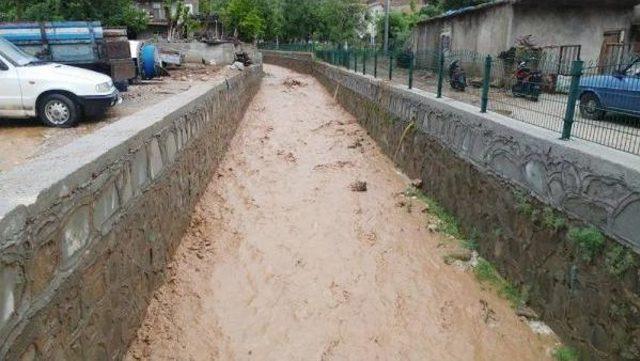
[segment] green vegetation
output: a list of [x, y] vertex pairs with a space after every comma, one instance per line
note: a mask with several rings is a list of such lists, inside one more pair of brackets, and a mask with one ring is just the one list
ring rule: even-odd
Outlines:
[[[419, 21], [432, 17], [440, 15], [447, 11], [487, 2], [490, 0], [431, 0], [429, 4], [417, 10], [416, 0], [411, 2], [410, 11], [390, 11], [389, 18], [389, 40], [392, 48], [401, 49], [405, 44], [409, 38], [412, 30]], [[383, 16], [376, 20], [377, 25], [377, 39], [383, 39], [385, 22]]]
[[[413, 27], [423, 18], [420, 13], [414, 12], [391, 11], [389, 15], [389, 43], [392, 48], [402, 48], [410, 37]], [[385, 22], [383, 17], [377, 19], [377, 39], [384, 39], [384, 32]]]
[[605, 239], [601, 232], [594, 227], [590, 226], [585, 228], [572, 228], [569, 230], [568, 237], [570, 241], [577, 245], [584, 261], [589, 262], [604, 250], [605, 244]]
[[533, 221], [537, 218], [538, 212], [531, 203], [529, 203], [527, 195], [525, 193], [518, 191], [514, 192], [516, 204], [516, 209], [519, 213], [528, 217]]
[[556, 214], [556, 213], [553, 209], [549, 207], [545, 207], [542, 213], [542, 224], [547, 228], [555, 230], [559, 230], [566, 226], [566, 222], [565, 218], [561, 216]]
[[[337, 44], [367, 42], [365, 34], [369, 24], [376, 24], [379, 33], [379, 42], [383, 40], [384, 17], [372, 18], [364, 2], [360, 0], [200, 0], [199, 9], [204, 14], [220, 14], [228, 33], [235, 34], [242, 40], [253, 41], [260, 39], [285, 42], [325, 41]], [[148, 24], [147, 15], [134, 5], [134, 0], [5, 0], [0, 2], [0, 21], [51, 21], [74, 20], [99, 20], [108, 26], [126, 26], [135, 32], [143, 30]], [[411, 11], [404, 12], [394, 11], [390, 12], [390, 34], [391, 44], [395, 44], [399, 47], [404, 45], [416, 23], [422, 19], [441, 14], [445, 11], [488, 1], [486, 0], [433, 0], [427, 5], [418, 10], [416, 1], [411, 1]], [[197, 29], [198, 24], [180, 10], [184, 7], [184, 0], [164, 0], [163, 7], [173, 9], [167, 19], [178, 32], [174, 35], [187, 35]]]
[[[479, 237], [479, 232], [476, 228], [472, 230], [468, 240], [464, 240], [457, 219], [445, 210], [442, 206], [415, 187], [410, 187], [403, 193], [409, 197], [415, 197], [428, 205], [429, 212], [441, 220], [440, 230], [444, 233], [452, 236], [461, 240], [461, 246], [470, 250], [477, 250], [478, 246], [477, 241]], [[525, 299], [523, 295], [516, 286], [512, 284], [502, 277], [491, 263], [483, 258], [479, 258], [474, 270], [476, 277], [480, 282], [488, 284], [495, 288], [500, 295], [510, 301], [514, 308], [524, 303]], [[497, 237], [502, 233], [502, 229], [496, 229], [493, 234]], [[450, 256], [446, 256], [445, 260], [449, 259]]]
[[554, 359], [558, 361], [579, 361], [579, 357], [578, 352], [574, 349], [568, 346], [560, 346], [554, 350], [553, 355]]
[[524, 299], [517, 288], [502, 277], [491, 263], [483, 258], [479, 258], [477, 266], [474, 269], [475, 276], [480, 282], [489, 284], [497, 290], [500, 295], [510, 301], [510, 302], [514, 308], [522, 304]]
[[411, 197], [416, 197], [428, 205], [430, 213], [434, 214], [440, 221], [440, 229], [443, 233], [458, 238], [462, 238], [462, 236], [458, 222], [456, 218], [448, 212], [434, 200], [430, 198], [422, 192], [414, 187], [410, 187], [405, 191], [405, 195]]
[[636, 266], [636, 262], [635, 255], [623, 246], [619, 245], [613, 245], [609, 250], [606, 255], [605, 259], [605, 263], [609, 272], [613, 275], [620, 276], [626, 273], [627, 271]]
[[99, 20], [106, 26], [126, 26], [134, 31], [140, 31], [147, 26], [147, 18], [145, 13], [134, 6], [133, 0], [2, 0], [0, 4], [0, 21], [51, 21], [74, 20]]
[[540, 212], [533, 204], [529, 202], [528, 197], [524, 192], [516, 191], [514, 195], [516, 203], [516, 210], [521, 214], [529, 218], [533, 223], [540, 221], [545, 228], [551, 229], [557, 231], [565, 227], [566, 225], [566, 219], [559, 214], [550, 207], [546, 207]]
[[464, 248], [471, 251], [478, 251], [479, 247], [478, 240], [480, 237], [480, 233], [477, 228], [473, 227], [468, 237], [468, 239], [463, 239], [460, 241], [460, 245]]
[[358, 34], [364, 31], [366, 7], [360, 0], [203, 0], [200, 5], [201, 11], [205, 13], [217, 13], [221, 15], [227, 29], [237, 31], [238, 36], [245, 41], [252, 41], [258, 39], [266, 39], [271, 41], [294, 42], [304, 42], [312, 40], [328, 41], [336, 43], [355, 42], [359, 38]]

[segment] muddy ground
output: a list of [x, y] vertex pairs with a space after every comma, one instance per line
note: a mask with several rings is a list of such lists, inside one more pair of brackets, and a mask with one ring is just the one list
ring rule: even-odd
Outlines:
[[67, 144], [106, 125], [112, 123], [165, 99], [188, 90], [193, 86], [200, 83], [215, 81], [235, 71], [224, 67], [199, 65], [186, 65], [178, 69], [172, 69], [169, 76], [141, 82], [130, 86], [127, 92], [122, 93], [123, 103], [111, 109], [102, 117], [83, 119], [78, 126], [68, 129], [63, 129], [47, 127], [35, 119], [23, 120], [0, 119], [0, 172], [6, 171], [31, 159]]
[[265, 65], [267, 76], [249, 109], [227, 155], [193, 215], [192, 224], [168, 270], [168, 282], [155, 293], [144, 322], [128, 352], [126, 360], [439, 360], [534, 361], [549, 360], [556, 338], [538, 334], [492, 289], [481, 285], [467, 267], [446, 264], [442, 258], [458, 249], [456, 241], [429, 226], [437, 222], [422, 202], [402, 194], [412, 182], [399, 172], [355, 121], [313, 78], [278, 67]]

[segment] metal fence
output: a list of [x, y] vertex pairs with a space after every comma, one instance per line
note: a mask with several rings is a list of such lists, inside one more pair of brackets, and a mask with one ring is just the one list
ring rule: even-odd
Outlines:
[[590, 64], [579, 60], [580, 49], [576, 46], [536, 49], [516, 49], [493, 56], [464, 50], [445, 51], [425, 49], [416, 52], [409, 50], [391, 51], [386, 54], [375, 48], [354, 48], [347, 50], [330, 46], [288, 45], [284, 48], [282, 44], [277, 47], [273, 45], [262, 45], [266, 49], [315, 52], [316, 58], [328, 63], [347, 68], [352, 71], [406, 85], [409, 89], [414, 88], [434, 93], [438, 97], [447, 97], [478, 106], [480, 112], [492, 111], [520, 121], [557, 132], [561, 139], [576, 138], [597, 143], [632, 154], [640, 155], [640, 61], [637, 55], [627, 54], [608, 63], [600, 60]]

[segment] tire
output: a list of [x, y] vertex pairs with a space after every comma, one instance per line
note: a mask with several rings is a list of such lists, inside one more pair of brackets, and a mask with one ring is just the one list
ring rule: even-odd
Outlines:
[[602, 120], [605, 115], [605, 111], [600, 101], [595, 94], [588, 92], [590, 93], [584, 93], [580, 98], [580, 113], [583, 118], [593, 120]]
[[49, 94], [39, 101], [38, 106], [38, 114], [39, 118], [45, 125], [62, 128], [68, 128], [74, 126], [78, 121], [80, 112], [77, 104], [69, 97], [65, 95], [57, 93]]
[[118, 91], [123, 92], [127, 92], [129, 84], [130, 83], [126, 80], [122, 81], [119, 81], [114, 83], [115, 86]]

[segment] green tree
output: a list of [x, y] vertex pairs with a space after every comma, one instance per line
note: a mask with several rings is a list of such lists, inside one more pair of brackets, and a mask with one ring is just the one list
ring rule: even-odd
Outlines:
[[258, 0], [230, 0], [222, 12], [222, 15], [226, 25], [236, 31], [238, 36], [244, 40], [252, 41], [264, 34], [265, 28], [264, 14], [260, 10]]
[[134, 6], [133, 0], [2, 0], [0, 4], [1, 21], [50, 21], [73, 20], [98, 20], [108, 26], [126, 26], [137, 32], [147, 26], [146, 14]]
[[[392, 47], [399, 50], [405, 46], [411, 34], [412, 30], [420, 19], [422, 18], [420, 13], [405, 13], [401, 11], [391, 11], [389, 15], [389, 40]], [[384, 35], [384, 19], [379, 19], [377, 26], [378, 36], [379, 39], [383, 39]]]
[[317, 31], [319, 23], [318, 15], [320, 7], [320, 0], [283, 0], [283, 26], [282, 33], [285, 41], [303, 41], [310, 40]]
[[335, 43], [352, 42], [357, 40], [360, 35], [364, 33], [365, 25], [365, 8], [361, 1], [357, 0], [323, 0], [319, 8], [319, 12], [320, 26], [318, 34], [320, 40], [327, 40]]

